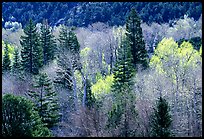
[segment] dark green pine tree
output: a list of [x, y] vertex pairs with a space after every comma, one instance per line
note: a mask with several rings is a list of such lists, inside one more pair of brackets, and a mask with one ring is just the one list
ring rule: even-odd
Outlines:
[[45, 123], [48, 128], [50, 128], [54, 126], [59, 120], [59, 106], [56, 92], [54, 90], [51, 81], [46, 73], [40, 73], [38, 76], [37, 80], [36, 78], [36, 83], [34, 86], [34, 88], [38, 91], [29, 91], [28, 94], [33, 100], [36, 105], [36, 109], [39, 113], [39, 114], [42, 119], [43, 123]]
[[2, 134], [0, 134], [4, 137], [32, 137], [30, 136], [39, 137], [50, 137], [51, 135], [51, 133], [47, 127], [45, 127], [41, 120], [41, 119], [37, 111], [34, 110], [34, 104], [29, 100], [24, 97], [20, 96], [15, 96], [12, 94], [5, 94], [2, 99]]
[[48, 21], [47, 20], [43, 20], [43, 23], [41, 27], [41, 33], [40, 40], [43, 51], [43, 64], [45, 65], [47, 64], [54, 59], [55, 55], [55, 51], [54, 51], [56, 48], [56, 43], [53, 35], [51, 34], [50, 27], [48, 24]]
[[[113, 71], [114, 77], [113, 86], [112, 84], [113, 100], [113, 106], [111, 111], [109, 112], [108, 117], [108, 122], [107, 127], [110, 128], [110, 127], [115, 128], [119, 127], [121, 128], [119, 136], [123, 136], [127, 137], [130, 136], [134, 136], [135, 132], [135, 129], [131, 129], [130, 127], [130, 123], [134, 123], [136, 121], [137, 113], [134, 107], [134, 102], [135, 98], [132, 91], [132, 88], [134, 84], [132, 78], [135, 74], [134, 65], [133, 67], [132, 58], [132, 52], [131, 54], [128, 38], [124, 38], [126, 39], [123, 39], [121, 47], [119, 48], [119, 52], [118, 59], [115, 65], [115, 67]], [[134, 121], [129, 121], [132, 120]]]
[[11, 69], [11, 61], [9, 57], [8, 44], [7, 43], [5, 44], [4, 53], [2, 67], [2, 73], [7, 72], [9, 72]]
[[57, 75], [54, 81], [56, 83], [62, 85], [62, 86], [71, 90], [73, 89], [72, 74], [72, 63], [71, 58], [72, 60], [70, 49], [69, 35], [69, 30], [67, 26], [63, 25], [60, 31], [59, 40], [60, 43], [58, 47], [57, 46], [58, 50], [57, 57], [57, 62], [59, 69], [56, 71]]
[[148, 67], [148, 57], [147, 52], [145, 46], [145, 44], [142, 32], [141, 23], [140, 19], [134, 8], [132, 8], [127, 18], [126, 23], [126, 35], [129, 40], [130, 40], [131, 52], [133, 56], [133, 62], [134, 66], [138, 68], [138, 64], [141, 64], [144, 69]]
[[94, 106], [95, 98], [91, 91], [91, 84], [89, 80], [87, 78], [86, 81], [86, 96], [85, 103], [86, 107], [90, 108], [89, 109], [93, 107]]
[[12, 68], [12, 73], [15, 75], [20, 75], [22, 69], [20, 57], [18, 48], [15, 48], [14, 51], [13, 58], [14, 56]]
[[80, 46], [78, 41], [77, 38], [76, 34], [72, 31], [75, 29], [71, 28], [71, 30], [69, 32], [69, 44], [70, 50], [72, 54], [73, 60], [74, 60], [72, 66], [73, 64], [73, 68], [77, 70], [81, 70], [80, 55]]
[[29, 73], [36, 74], [40, 73], [39, 72], [39, 70], [43, 65], [42, 57], [43, 58], [42, 52], [42, 48], [40, 44], [39, 38], [39, 34], [37, 32], [36, 26], [30, 18], [29, 23], [25, 28], [24, 30], [25, 36], [21, 36], [21, 40], [20, 42], [22, 47], [21, 56], [22, 60], [22, 64], [23, 70]]
[[68, 88], [71, 90], [73, 89], [73, 84], [72, 79], [73, 73], [75, 70], [79, 70], [81, 69], [81, 65], [79, 61], [80, 57], [79, 56], [79, 52], [80, 46], [78, 42], [77, 38], [72, 28], [68, 28], [67, 26], [63, 25], [60, 31], [59, 40], [60, 43], [58, 49], [57, 60], [59, 68], [59, 69], [57, 72], [57, 76], [55, 80], [55, 83], [59, 83]]
[[152, 129], [151, 132], [153, 137], [170, 137], [172, 134], [170, 130], [170, 128], [172, 121], [171, 117], [170, 112], [169, 106], [167, 102], [164, 98], [160, 97], [159, 98], [157, 102], [156, 108], [154, 108], [154, 112], [151, 119], [151, 123], [150, 124]]

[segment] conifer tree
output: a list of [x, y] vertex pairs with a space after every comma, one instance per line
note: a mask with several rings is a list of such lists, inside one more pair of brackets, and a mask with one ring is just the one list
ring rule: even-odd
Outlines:
[[42, 47], [40, 46], [39, 35], [37, 32], [36, 26], [30, 18], [29, 23], [25, 28], [24, 30], [25, 36], [21, 36], [21, 40], [20, 43], [22, 47], [21, 55], [22, 61], [22, 66], [24, 70], [25, 71], [34, 74], [38, 74], [39, 72], [40, 67], [44, 66], [43, 65], [42, 60]]
[[4, 50], [5, 53], [3, 57], [2, 69], [2, 73], [7, 72], [9, 72], [11, 69], [11, 62], [9, 57], [8, 44], [6, 43]]
[[86, 96], [85, 105], [90, 109], [92, 107], [93, 107], [95, 100], [95, 98], [91, 91], [91, 84], [89, 80], [87, 78], [86, 80]]
[[134, 8], [132, 8], [127, 18], [126, 23], [126, 35], [130, 42], [131, 50], [131, 52], [133, 56], [133, 63], [136, 68], [140, 63], [142, 66], [142, 68], [147, 68], [148, 64], [147, 58], [148, 58], [147, 52], [145, 48], [145, 43], [144, 38], [142, 33], [142, 29], [140, 25], [141, 25], [140, 20], [140, 19]]
[[43, 64], [45, 65], [49, 63], [50, 61], [54, 59], [55, 53], [54, 49], [56, 49], [56, 44], [54, 38], [54, 37], [51, 33], [50, 28], [48, 24], [47, 20], [43, 20], [43, 23], [41, 27], [41, 35], [40, 40], [43, 51]]
[[36, 109], [39, 113], [39, 114], [42, 119], [42, 120], [46, 125], [49, 128], [53, 126], [58, 122], [59, 118], [59, 111], [58, 113], [59, 107], [58, 102], [57, 95], [53, 88], [51, 81], [46, 73], [40, 73], [36, 81], [36, 83], [34, 86], [35, 89], [37, 89], [37, 91], [32, 91], [30, 90], [28, 94], [33, 100], [36, 105]]
[[72, 55], [74, 62], [73, 60], [73, 65], [74, 69], [79, 70], [81, 70], [80, 57], [80, 46], [75, 33], [74, 34], [73, 29], [72, 27], [70, 33], [69, 31], [70, 45], [70, 50], [73, 56]]
[[57, 63], [59, 68], [56, 72], [57, 73], [57, 77], [56, 77], [54, 82], [59, 84], [63, 85], [63, 87], [67, 88], [71, 90], [72, 90], [73, 85], [72, 78], [72, 66], [70, 48], [69, 38], [68, 31], [68, 27], [64, 25], [63, 25], [60, 31], [59, 40], [60, 43], [58, 47], [57, 59]]
[[18, 48], [15, 48], [14, 51], [14, 55], [13, 53], [14, 59], [13, 60], [12, 71], [14, 75], [15, 75], [19, 74], [21, 70], [22, 70], [21, 65], [20, 57]]
[[[120, 126], [121, 128], [120, 135], [118, 136], [123, 136], [127, 137], [128, 136], [134, 136], [135, 133], [135, 129], [131, 129], [130, 127], [130, 123], [137, 120], [136, 119], [137, 115], [136, 111], [134, 107], [134, 102], [135, 98], [132, 92], [133, 83], [132, 78], [135, 74], [135, 72], [134, 67], [132, 61], [132, 52], [131, 54], [128, 38], [124, 38], [122, 42], [121, 46], [119, 50], [118, 61], [117, 61], [113, 72], [114, 76], [114, 79], [112, 87], [113, 97], [113, 106], [111, 111], [109, 111], [108, 125], [107, 126], [108, 128], [112, 127], [115, 128]], [[131, 118], [133, 121], [129, 122]]]
[[151, 124], [152, 130], [152, 136], [157, 137], [170, 137], [172, 135], [170, 130], [170, 126], [172, 121], [171, 117], [170, 112], [169, 106], [166, 100], [160, 96], [157, 102], [156, 108], [154, 108], [154, 110], [151, 121], [150, 126]]
[[46, 137], [51, 136], [51, 134], [48, 128], [44, 126], [44, 125], [41, 120], [37, 111], [34, 110], [34, 104], [29, 100], [23, 97], [19, 96], [15, 96], [12, 94], [5, 94], [2, 99], [2, 136], [7, 137], [32, 137], [30, 136]]
[[60, 45], [59, 43], [57, 58], [59, 69], [57, 72], [57, 76], [55, 80], [55, 83], [59, 83], [71, 90], [73, 89], [73, 80], [72, 82], [73, 73], [75, 70], [79, 70], [82, 68], [80, 68], [81, 66], [79, 62], [79, 49], [80, 47], [76, 36], [72, 30], [73, 29], [68, 28], [67, 26], [63, 25], [60, 32], [59, 39]]

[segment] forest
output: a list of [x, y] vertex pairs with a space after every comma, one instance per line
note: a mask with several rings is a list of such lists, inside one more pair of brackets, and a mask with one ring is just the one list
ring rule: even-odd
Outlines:
[[202, 137], [202, 3], [198, 2], [2, 2], [2, 136], [7, 137]]

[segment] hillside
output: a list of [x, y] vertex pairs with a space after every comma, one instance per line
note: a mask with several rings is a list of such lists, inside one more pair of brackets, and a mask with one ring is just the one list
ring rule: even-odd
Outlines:
[[178, 19], [182, 17], [186, 14], [190, 17], [192, 17], [197, 21], [202, 12], [202, 4], [198, 2], [62, 2], [64, 3], [58, 2], [3, 2], [2, 7], [2, 17], [4, 21], [3, 24], [8, 21], [15, 21], [19, 22], [24, 26], [31, 17], [36, 23], [41, 22], [45, 18], [49, 20], [51, 26], [57, 25], [66, 21], [69, 20], [69, 24], [79, 27], [82, 26], [87, 26], [90, 24], [97, 22], [102, 22], [107, 23], [111, 26], [116, 25], [124, 25], [126, 17], [132, 7], [135, 7], [139, 14], [142, 20], [147, 23], [153, 23], [151, 22], [162, 23], [168, 23], [172, 20]]

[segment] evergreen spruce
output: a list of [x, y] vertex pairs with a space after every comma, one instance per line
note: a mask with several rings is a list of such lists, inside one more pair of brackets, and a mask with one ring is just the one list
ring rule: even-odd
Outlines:
[[22, 69], [21, 64], [19, 52], [18, 48], [15, 48], [14, 51], [14, 55], [13, 53], [14, 58], [12, 68], [12, 73], [15, 75], [19, 75]]
[[56, 71], [57, 75], [57, 76], [54, 81], [56, 83], [63, 85], [63, 87], [67, 88], [71, 90], [72, 90], [73, 85], [72, 78], [72, 68], [70, 48], [69, 38], [68, 31], [68, 27], [64, 25], [63, 25], [60, 31], [59, 40], [60, 44], [59, 44], [57, 56], [57, 62], [59, 69]]
[[72, 30], [73, 29], [68, 28], [67, 26], [63, 25], [60, 32], [59, 39], [60, 45], [59, 43], [57, 60], [59, 68], [57, 72], [57, 76], [55, 80], [55, 83], [57, 83], [61, 84], [71, 90], [73, 89], [73, 83], [72, 79], [73, 73], [75, 70], [79, 70], [81, 69], [81, 65], [79, 62], [80, 57], [79, 56], [79, 50], [80, 46], [79, 44], [76, 36]]
[[51, 134], [48, 128], [44, 126], [44, 125], [41, 120], [37, 111], [34, 110], [34, 104], [29, 100], [23, 97], [19, 96], [15, 96], [12, 94], [6, 94], [3, 96], [2, 103], [2, 136], [7, 137], [32, 137], [30, 136], [44, 137], [51, 136]]
[[95, 100], [95, 98], [91, 91], [91, 84], [89, 80], [87, 78], [86, 81], [86, 97], [85, 104], [89, 109], [93, 107]]
[[59, 106], [57, 100], [57, 95], [55, 91], [53, 90], [53, 86], [51, 82], [51, 81], [46, 73], [40, 73], [36, 81], [36, 83], [34, 86], [37, 91], [29, 91], [28, 95], [32, 98], [36, 105], [36, 109], [39, 113], [39, 114], [42, 119], [42, 120], [46, 125], [49, 128], [53, 127], [58, 121], [59, 119], [59, 114], [58, 109], [59, 111]]
[[70, 47], [72, 55], [73, 55], [73, 61], [74, 59], [73, 64], [73, 68], [77, 70], [81, 70], [80, 57], [80, 46], [75, 33], [73, 31], [73, 27], [69, 33], [70, 37], [70, 46], [72, 47]]
[[54, 59], [55, 55], [55, 53], [54, 49], [56, 49], [56, 44], [54, 38], [54, 37], [51, 33], [50, 28], [48, 24], [47, 20], [43, 20], [43, 23], [41, 27], [41, 35], [40, 40], [43, 51], [43, 64], [45, 65], [47, 64]]
[[4, 50], [5, 53], [3, 57], [2, 69], [2, 73], [7, 72], [9, 72], [11, 69], [11, 62], [9, 57], [8, 44], [6, 43]]
[[168, 103], [167, 102], [164, 98], [160, 97], [159, 96], [159, 100], [157, 102], [156, 109], [155, 107], [154, 112], [152, 116], [152, 119], [150, 124], [152, 128], [152, 136], [155, 137], [170, 137], [171, 135], [170, 126], [172, 121], [171, 116], [169, 112], [170, 112]]
[[127, 18], [126, 23], [126, 35], [130, 42], [132, 57], [133, 55], [133, 61], [134, 67], [137, 67], [138, 69], [138, 64], [141, 64], [144, 69], [148, 67], [148, 63], [147, 59], [148, 57], [147, 52], [145, 48], [145, 44], [143, 36], [142, 31], [140, 20], [140, 19], [134, 8], [132, 8]]
[[42, 59], [42, 47], [40, 46], [39, 35], [38, 35], [36, 27], [32, 20], [30, 18], [29, 23], [25, 28], [24, 30], [25, 36], [21, 36], [21, 41], [20, 41], [22, 48], [21, 54], [22, 62], [22, 66], [24, 70], [25, 71], [29, 73], [36, 74], [40, 73], [39, 72], [39, 69], [43, 66]]
[[[134, 136], [135, 132], [135, 130], [129, 127], [131, 122], [136, 121], [137, 114], [135, 109], [134, 108], [134, 101], [135, 99], [132, 91], [133, 83], [132, 78], [135, 74], [134, 65], [133, 67], [132, 60], [132, 56], [129, 43], [128, 38], [124, 38], [126, 39], [123, 39], [122, 44], [119, 50], [118, 60], [113, 71], [114, 77], [113, 86], [112, 84], [113, 100], [113, 105], [112, 109], [109, 113], [108, 123], [107, 127], [110, 128], [110, 127], [114, 128], [121, 127], [120, 134], [119, 136], [123, 136], [127, 137], [130, 136]], [[129, 122], [131, 118], [133, 121]]]

